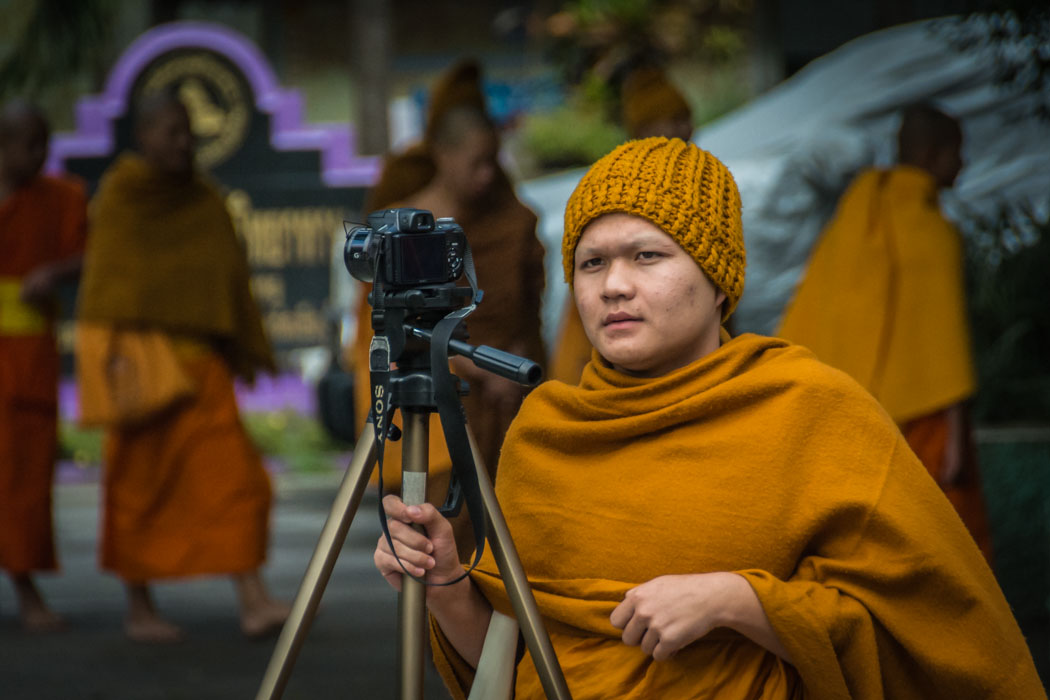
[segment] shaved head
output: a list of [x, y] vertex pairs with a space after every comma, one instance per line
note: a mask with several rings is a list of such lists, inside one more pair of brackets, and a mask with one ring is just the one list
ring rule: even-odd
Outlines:
[[496, 130], [492, 122], [483, 112], [472, 106], [458, 106], [447, 110], [436, 122], [432, 127], [431, 138], [433, 144], [439, 147], [455, 147], [461, 145], [471, 135], [478, 132], [495, 135]]
[[0, 139], [6, 139], [17, 133], [34, 129], [42, 129], [46, 132], [50, 131], [49, 123], [44, 113], [35, 104], [19, 99], [14, 99], [4, 103], [0, 110]]
[[49, 123], [43, 112], [36, 106], [26, 101], [16, 99], [5, 103], [0, 109], [0, 178], [10, 187], [20, 186], [37, 175], [42, 168], [46, 158], [50, 131]]
[[185, 109], [184, 105], [173, 91], [165, 90], [157, 90], [144, 95], [136, 102], [133, 115], [133, 122], [135, 133], [152, 126], [166, 111], [174, 109]]
[[911, 106], [904, 110], [898, 134], [898, 159], [900, 163], [915, 166], [928, 171], [936, 178], [940, 187], [951, 187], [962, 166], [961, 153], [963, 134], [958, 120], [930, 104], [922, 103]]
[[134, 134], [139, 149], [143, 156], [154, 168], [163, 173], [180, 178], [187, 178], [192, 175], [194, 155], [194, 138], [187, 109], [173, 92], [158, 91], [144, 96], [136, 103], [134, 115]]

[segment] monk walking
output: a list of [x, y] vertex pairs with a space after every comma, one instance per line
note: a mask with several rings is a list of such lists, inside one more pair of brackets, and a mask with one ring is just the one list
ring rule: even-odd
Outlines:
[[[141, 152], [121, 155], [104, 176], [92, 204], [92, 238], [87, 251], [78, 312], [81, 398], [85, 413], [93, 406], [117, 406], [107, 425], [104, 465], [101, 565], [124, 580], [128, 595], [127, 636], [139, 641], [160, 642], [180, 639], [181, 629], [158, 614], [148, 586], [154, 580], [213, 574], [231, 574], [239, 597], [241, 629], [253, 637], [281, 625], [289, 607], [271, 598], [259, 572], [266, 556], [271, 496], [269, 477], [239, 418], [232, 382], [234, 374], [251, 379], [257, 370], [274, 371], [274, 361], [248, 283], [248, 264], [219, 192], [193, 168], [193, 137], [186, 108], [173, 97], [161, 94], [147, 97], [136, 112], [135, 133]], [[162, 386], [186, 386], [146, 413], [141, 401]]]
[[[657, 136], [690, 140], [695, 130], [690, 106], [683, 95], [671, 82], [663, 70], [655, 66], [642, 66], [635, 69], [625, 77], [621, 91], [621, 120], [630, 140]], [[565, 304], [558, 336], [551, 354], [549, 378], [576, 384], [585, 365], [590, 361], [592, 349], [573, 300], [569, 297]]]
[[56, 285], [79, 272], [86, 227], [86, 197], [78, 183], [41, 176], [49, 139], [49, 125], [41, 112], [25, 102], [11, 102], [0, 108], [0, 567], [11, 576], [18, 600], [21, 625], [28, 631], [45, 631], [59, 627], [62, 619], [46, 605], [31, 572], [57, 569], [52, 524], [52, 482], [57, 442], [57, 390], [59, 361], [54, 330]]
[[877, 398], [901, 428], [910, 445], [949, 497], [986, 556], [991, 560], [991, 544], [966, 406], [976, 387], [966, 308], [962, 238], [938, 208], [937, 192], [952, 186], [961, 168], [962, 131], [958, 120], [928, 105], [917, 105], [904, 112], [898, 136], [898, 165], [888, 170], [870, 169], [857, 176], [840, 201], [836, 214], [821, 236], [800, 285], [781, 322], [778, 335], [811, 348], [821, 360], [847, 372]]
[[[536, 216], [517, 199], [510, 182], [497, 161], [499, 146], [498, 132], [486, 113], [480, 71], [474, 62], [468, 60], [452, 68], [433, 90], [425, 140], [402, 155], [391, 157], [370, 197], [370, 209], [405, 206], [431, 210], [436, 217], [454, 217], [466, 233], [486, 302], [465, 321], [472, 345], [488, 345], [542, 362], [545, 355], [541, 336], [540, 305], [544, 284], [543, 248], [535, 234]], [[505, 432], [522, 401], [522, 388], [515, 383], [476, 369], [470, 362], [453, 359], [456, 374], [470, 383], [470, 394], [463, 402], [485, 466], [494, 472]], [[356, 385], [361, 424], [368, 405], [367, 349], [372, 335], [368, 302], [363, 297], [358, 312], [358, 333], [355, 348]], [[438, 475], [449, 470], [451, 464], [436, 419], [431, 429], [431, 473]], [[395, 443], [385, 453], [393, 476], [387, 487], [397, 484], [398, 451]]]

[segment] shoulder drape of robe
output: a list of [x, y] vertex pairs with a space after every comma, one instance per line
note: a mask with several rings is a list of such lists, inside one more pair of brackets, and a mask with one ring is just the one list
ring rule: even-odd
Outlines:
[[220, 193], [199, 174], [187, 182], [173, 180], [153, 170], [139, 155], [123, 154], [105, 175], [91, 206], [92, 235], [86, 256], [78, 304], [78, 317], [84, 320], [118, 324], [146, 325], [176, 333], [206, 337], [221, 351], [235, 373], [250, 380], [257, 369], [274, 370], [274, 361], [249, 284], [249, 266]]
[[[496, 490], [574, 698], [685, 698], [956, 699], [1044, 697], [1029, 651], [988, 566], [952, 508], [881, 407], [848, 376], [815, 360], [809, 351], [773, 338], [744, 335], [684, 368], [651, 380], [616, 373], [594, 355], [577, 387], [549, 381], [528, 396], [504, 443]], [[737, 571], [751, 583], [777, 635], [796, 663], [792, 667], [740, 635], [719, 629], [660, 663], [623, 643], [608, 617], [628, 589], [663, 574]], [[454, 693], [462, 697], [472, 675], [435, 629], [435, 660]], [[472, 577], [496, 610], [513, 614], [490, 555]], [[517, 668], [516, 699], [544, 697], [528, 653]]]
[[800, 285], [781, 322], [777, 335], [810, 348], [820, 360], [843, 370], [874, 394], [898, 424], [935, 412], [972, 395], [976, 384], [966, 312], [961, 237], [939, 211], [933, 177], [916, 167], [899, 166], [889, 171], [870, 170], [860, 174], [844, 195], [834, 217], [819, 240]]

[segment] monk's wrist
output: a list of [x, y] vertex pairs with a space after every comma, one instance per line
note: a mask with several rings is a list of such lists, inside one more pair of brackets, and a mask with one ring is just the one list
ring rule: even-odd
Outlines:
[[756, 617], [764, 614], [750, 585], [746, 578], [738, 574], [727, 572], [720, 572], [724, 585], [723, 592], [724, 598], [719, 608], [720, 612], [717, 626], [731, 629], [746, 635], [748, 631], [754, 627]]
[[468, 577], [454, 584], [445, 586], [437, 585], [426, 587], [426, 603], [431, 612], [440, 617], [445, 611], [454, 612], [468, 606], [471, 598], [475, 595], [481, 596], [476, 590]]

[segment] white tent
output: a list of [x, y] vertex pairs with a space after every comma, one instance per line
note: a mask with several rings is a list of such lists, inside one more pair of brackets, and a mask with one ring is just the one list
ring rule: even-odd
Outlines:
[[[858, 169], [873, 164], [888, 164], [893, 160], [899, 110], [910, 103], [930, 100], [962, 120], [965, 135], [964, 156], [967, 163], [954, 188], [941, 198], [947, 212], [967, 232], [966, 219], [974, 212], [989, 215], [1002, 203], [1032, 207], [1045, 219], [1050, 190], [1050, 125], [1031, 115], [1035, 97], [1008, 90], [997, 83], [993, 48], [973, 48], [964, 52], [952, 47], [945, 35], [943, 20], [905, 25], [862, 37], [819, 59], [772, 90], [699, 131], [695, 141], [724, 161], [733, 173], [741, 190], [748, 257], [747, 285], [735, 318], [737, 330], [771, 333], [800, 276], [814, 242], [833, 211], [838, 198]], [[518, 194], [540, 215], [540, 234], [547, 248], [548, 283], [544, 311], [546, 337], [550, 341], [556, 332], [567, 290], [562, 280], [560, 249], [564, 205], [585, 170], [581, 169], [521, 183]]]

